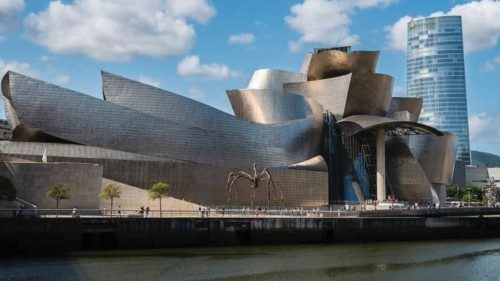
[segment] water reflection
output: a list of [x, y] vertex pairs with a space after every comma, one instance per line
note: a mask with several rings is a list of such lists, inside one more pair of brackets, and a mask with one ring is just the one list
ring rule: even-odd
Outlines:
[[436, 241], [430, 242], [361, 243], [355, 244], [278, 246], [258, 247], [194, 248], [142, 251], [112, 252], [80, 252], [64, 258], [20, 259], [0, 261], [0, 280], [195, 280], [388, 280], [500, 280], [500, 239], [485, 240]]

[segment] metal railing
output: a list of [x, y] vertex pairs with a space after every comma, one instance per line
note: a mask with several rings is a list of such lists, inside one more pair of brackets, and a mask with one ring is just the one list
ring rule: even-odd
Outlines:
[[347, 217], [357, 217], [361, 213], [372, 213], [373, 215], [387, 213], [392, 210], [418, 214], [430, 210], [436, 210], [440, 212], [448, 213], [451, 211], [454, 213], [469, 213], [472, 211], [480, 211], [497, 209], [500, 210], [500, 206], [494, 207], [483, 207], [467, 206], [462, 208], [454, 207], [445, 207], [438, 209], [434, 209], [427, 207], [423, 207], [417, 210], [413, 209], [412, 210], [402, 207], [391, 209], [378, 209], [380, 210], [357, 208], [359, 209], [340, 210], [342, 209], [332, 210], [294, 208], [272, 209], [253, 209], [249, 208], [233, 209], [204, 208], [201, 210], [162, 210], [160, 215], [160, 210], [150, 210], [149, 212], [137, 210], [122, 210], [114, 209], [113, 211], [105, 209], [72, 209], [12, 209], [0, 209], [0, 217], [45, 218], [152, 218], [252, 218], [324, 218]]
[[18, 210], [12, 209], [0, 209], [0, 217], [36, 217], [53, 218], [57, 217], [62, 218], [112, 218], [158, 218], [161, 216], [163, 218], [236, 218], [291, 217], [339, 217], [356, 216], [356, 211], [351, 211], [339, 210], [335, 211], [323, 210], [285, 209], [251, 209], [247, 208], [243, 209], [208, 209], [206, 208], [199, 211], [173, 210], [162, 210], [160, 215], [160, 210], [152, 210], [143, 212], [136, 210], [120, 210], [114, 209], [113, 211], [104, 209], [77, 209], [74, 213], [73, 209], [35, 209], [37, 210], [29, 209]]

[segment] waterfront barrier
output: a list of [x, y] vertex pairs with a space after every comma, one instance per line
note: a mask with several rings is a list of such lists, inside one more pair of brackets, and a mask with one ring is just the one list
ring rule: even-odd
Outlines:
[[320, 243], [376, 241], [425, 240], [448, 238], [462, 238], [495, 237], [500, 236], [500, 217], [477, 216], [473, 217], [361, 217], [329, 218], [295, 217], [232, 218], [109, 218], [105, 217], [87, 218], [0, 218], [0, 254], [7, 255], [37, 252], [125, 249], [148, 249], [191, 246], [215, 246], [258, 245], [307, 243]]

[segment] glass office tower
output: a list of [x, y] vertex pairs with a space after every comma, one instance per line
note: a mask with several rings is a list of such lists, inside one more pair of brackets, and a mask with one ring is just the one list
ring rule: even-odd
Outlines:
[[419, 121], [423, 123], [457, 135], [459, 145], [457, 155], [457, 160], [461, 160], [470, 165], [470, 152], [468, 122], [463, 43], [461, 16], [441, 16], [409, 21], [408, 26], [407, 57], [407, 97], [423, 97], [423, 106]]

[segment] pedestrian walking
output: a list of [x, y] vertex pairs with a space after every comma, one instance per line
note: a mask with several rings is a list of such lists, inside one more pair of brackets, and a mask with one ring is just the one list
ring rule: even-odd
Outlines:
[[121, 217], [121, 205], [119, 205], [117, 211], [119, 217]]
[[149, 206], [147, 206], [145, 210], [145, 213], [147, 219], [150, 210]]
[[77, 210], [75, 206], [72, 211], [72, 217], [75, 218], [77, 214]]

